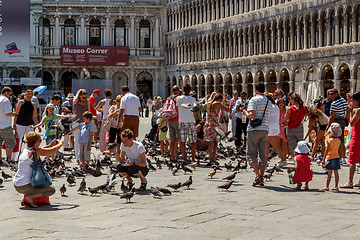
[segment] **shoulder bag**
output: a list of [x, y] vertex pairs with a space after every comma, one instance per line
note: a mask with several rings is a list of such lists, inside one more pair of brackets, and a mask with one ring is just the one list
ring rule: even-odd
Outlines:
[[32, 169], [31, 184], [32, 187], [35, 188], [41, 188], [48, 187], [52, 185], [52, 180], [49, 174], [45, 169], [44, 167], [44, 163], [40, 161], [41, 160], [37, 158], [36, 149], [33, 149], [33, 163], [30, 165]]
[[259, 118], [257, 118], [250, 120], [250, 124], [252, 128], [255, 128], [261, 125], [262, 125], [262, 120], [263, 122], [264, 115], [266, 111], [269, 100], [267, 100], [266, 106], [265, 108], [261, 119]]

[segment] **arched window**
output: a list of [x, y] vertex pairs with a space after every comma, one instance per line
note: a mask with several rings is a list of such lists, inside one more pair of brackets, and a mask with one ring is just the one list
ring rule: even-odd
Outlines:
[[76, 45], [76, 34], [75, 21], [72, 19], [66, 19], [64, 23], [64, 45], [67, 46], [72, 46]]
[[45, 18], [44, 20], [43, 18], [43, 39], [42, 46], [45, 47], [50, 47], [51, 45], [51, 32], [50, 23], [49, 19]]
[[141, 19], [140, 24], [139, 37], [140, 35], [139, 44], [140, 48], [150, 48], [151, 45], [150, 40], [150, 22], [147, 20], [142, 20]]
[[352, 33], [353, 17], [351, 12], [351, 8], [349, 7], [346, 14], [347, 14], [348, 18], [347, 19], [348, 22], [347, 23], [348, 30], [347, 33], [348, 37], [347, 35], [347, 43], [353, 42], [352, 41]]
[[334, 11], [331, 11], [329, 18], [330, 30], [330, 34], [329, 45], [334, 45], [335, 43], [335, 27], [336, 23], [335, 19], [335, 15]]
[[119, 19], [115, 21], [114, 36], [114, 46], [126, 46], [126, 24], [124, 20], [119, 20]]
[[314, 47], [318, 47], [319, 45], [319, 38], [320, 40], [319, 32], [320, 34], [319, 27], [318, 16], [316, 13], [313, 17], [312, 21], [313, 23], [313, 27], [315, 32], [314, 41]]
[[322, 27], [323, 32], [322, 41], [322, 46], [327, 46], [327, 42], [328, 42], [327, 40], [328, 24], [325, 17], [325, 13], [323, 13], [321, 17], [321, 23], [320, 23]]
[[89, 42], [89, 45], [92, 46], [101, 46], [101, 24], [100, 20], [96, 19], [92, 19], [90, 22]]
[[303, 49], [304, 47], [304, 27], [303, 18], [300, 18], [300, 20], [298, 24], [299, 38], [299, 44], [298, 49]]

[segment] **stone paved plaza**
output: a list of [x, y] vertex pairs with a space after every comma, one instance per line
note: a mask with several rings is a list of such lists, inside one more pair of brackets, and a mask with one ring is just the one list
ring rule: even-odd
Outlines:
[[[181, 188], [179, 192], [173, 192], [171, 196], [165, 196], [160, 199], [153, 198], [149, 190], [142, 193], [137, 192], [130, 203], [125, 203], [124, 199], [119, 198], [120, 186], [113, 192], [92, 197], [86, 191], [84, 195], [76, 193], [81, 179], [77, 179], [76, 187], [67, 187], [66, 197], [61, 197], [59, 189], [66, 182], [65, 178], [56, 179], [53, 183], [57, 191], [50, 199], [52, 205], [33, 209], [20, 207], [22, 196], [16, 192], [11, 181], [6, 181], [0, 189], [0, 239], [193, 239], [312, 239], [316, 238], [329, 239], [360, 239], [360, 234], [358, 230], [360, 215], [359, 199], [360, 189], [342, 190], [338, 193], [318, 191], [325, 185], [325, 175], [321, 167], [313, 163], [314, 178], [310, 185], [310, 191], [293, 191], [294, 185], [289, 185], [287, 173], [274, 174], [273, 178], [265, 183], [265, 187], [251, 187], [254, 176], [251, 170], [242, 172], [236, 176], [236, 180], [229, 192], [217, 190], [217, 186], [226, 182], [222, 178], [231, 174], [225, 169], [217, 173], [212, 180], [208, 175], [210, 168], [199, 167], [193, 174], [193, 184], [190, 189]], [[187, 180], [190, 174], [184, 175], [182, 171], [174, 177], [167, 167], [148, 174], [148, 187], [153, 186], [162, 187]], [[86, 176], [87, 186], [94, 187], [106, 182], [107, 175], [97, 178]], [[142, 118], [140, 140], [149, 130], [149, 119]], [[346, 181], [348, 176], [348, 167], [343, 167], [340, 171], [340, 185]], [[140, 181], [136, 178], [136, 188]], [[104, 173], [108, 174], [110, 170], [106, 169]], [[357, 173], [354, 180], [360, 177]], [[272, 159], [271, 166], [276, 161]], [[10, 173], [9, 168], [4, 171]], [[219, 164], [223, 166], [224, 160]]]

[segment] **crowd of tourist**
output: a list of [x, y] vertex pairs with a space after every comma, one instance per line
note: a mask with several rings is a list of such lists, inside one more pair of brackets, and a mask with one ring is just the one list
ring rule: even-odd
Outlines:
[[[104, 90], [104, 99], [97, 88], [89, 95], [85, 89], [79, 89], [76, 94], [70, 93], [64, 100], [59, 93], [54, 93], [41, 117], [39, 111], [38, 94], [29, 89], [13, 105], [12, 88], [2, 87], [0, 98], [0, 141], [5, 143], [7, 161], [19, 160], [19, 169], [13, 180], [18, 191], [29, 195], [28, 203], [32, 204], [32, 198], [41, 192], [31, 190], [29, 174], [30, 166], [35, 151], [40, 155], [47, 155], [47, 162], [53, 158], [60, 142], [66, 151], [74, 151], [77, 163], [84, 168], [89, 164], [92, 144], [95, 140], [104, 155], [114, 154], [119, 163], [118, 172], [131, 183], [134, 176], [141, 179], [140, 190], [146, 190], [148, 168], [144, 146], [138, 141], [140, 117], [152, 117], [152, 124], [156, 130], [146, 136], [161, 143], [161, 156], [169, 157], [169, 161], [199, 164], [195, 157], [197, 151], [208, 151], [209, 161], [216, 162], [219, 140], [228, 133], [233, 133], [228, 141], [233, 141], [239, 151], [246, 151], [247, 158], [255, 174], [253, 185], [264, 185], [264, 175], [268, 162], [271, 147], [279, 156], [278, 167], [285, 167], [289, 161], [294, 162], [294, 168], [288, 169], [289, 173], [294, 172], [293, 180], [299, 190], [304, 182], [306, 189], [310, 188], [308, 184], [313, 176], [310, 167], [310, 161], [319, 161], [328, 171], [328, 178], [323, 190], [328, 191], [332, 173], [336, 174], [334, 192], [340, 187], [349, 188], [360, 185], [360, 181], [354, 185], [353, 180], [356, 164], [360, 162], [359, 142], [360, 116], [359, 106], [360, 100], [360, 93], [348, 95], [346, 99], [342, 98], [337, 89], [328, 89], [326, 99], [320, 96], [312, 102], [310, 106], [305, 105], [299, 94], [294, 92], [286, 95], [282, 90], [277, 90], [273, 93], [266, 93], [264, 83], [256, 83], [255, 88], [255, 95], [251, 98], [244, 92], [233, 91], [231, 97], [216, 92], [202, 99], [193, 92], [189, 83], [181, 87], [176, 85], [172, 87], [172, 94], [168, 98], [139, 96], [133, 95], [127, 86], [123, 86], [121, 95], [113, 96], [110, 89]], [[59, 119], [71, 116], [73, 121], [72, 130], [63, 136], [59, 136], [58, 129]], [[339, 179], [338, 170], [340, 166], [349, 164], [349, 181], [343, 185], [338, 186]], [[345, 147], [344, 140], [345, 127], [350, 129], [351, 139]], [[21, 152], [20, 157], [12, 152], [20, 152], [23, 140], [27, 144], [26, 151]], [[34, 131], [42, 132], [42, 126], [46, 126], [42, 139]], [[40, 140], [46, 140], [46, 147], [39, 148]], [[43, 196], [47, 196], [53, 192], [50, 188], [43, 192]], [[304, 135], [304, 122], [308, 122], [307, 131]], [[188, 157], [187, 149], [192, 151]], [[64, 141], [55, 140], [62, 137]], [[125, 155], [129, 161], [125, 163]], [[181, 159], [178, 154], [180, 147]], [[309, 147], [311, 143], [312, 152]]]

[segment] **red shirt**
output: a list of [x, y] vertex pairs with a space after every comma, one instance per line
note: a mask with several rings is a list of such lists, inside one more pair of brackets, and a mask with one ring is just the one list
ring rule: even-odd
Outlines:
[[93, 104], [95, 104], [95, 98], [92, 94], [89, 98], [90, 104], [90, 112], [95, 116], [97, 116], [96, 110], [93, 108]]
[[300, 106], [298, 110], [293, 104], [290, 108], [290, 114], [288, 124], [288, 129], [298, 128], [304, 118], [306, 114], [306, 110], [304, 106], [301, 107]]
[[[172, 119], [168, 119], [168, 121], [179, 121], [179, 115], [176, 116], [176, 117]], [[172, 95], [167, 99], [173, 98], [174, 96], [175, 106], [176, 104], [177, 96], [175, 96], [174, 94]]]

